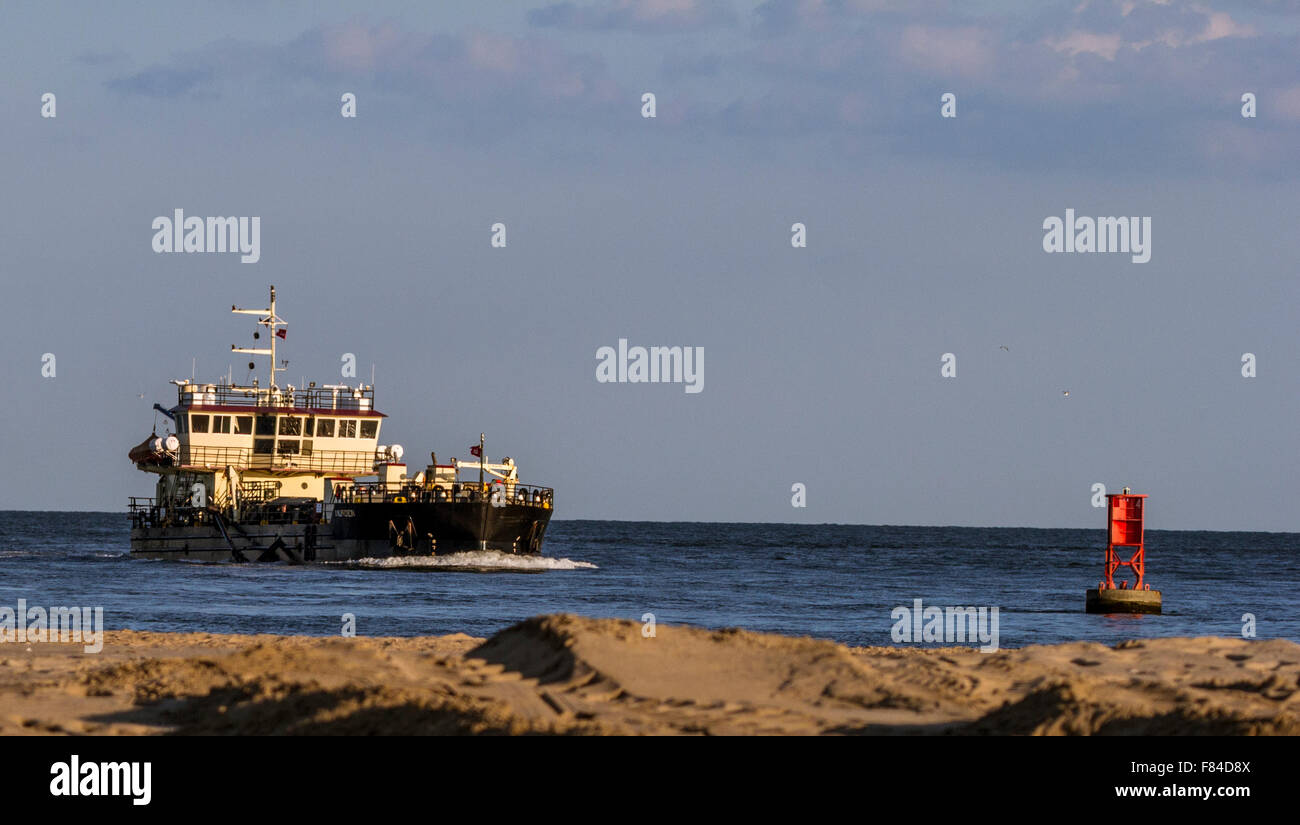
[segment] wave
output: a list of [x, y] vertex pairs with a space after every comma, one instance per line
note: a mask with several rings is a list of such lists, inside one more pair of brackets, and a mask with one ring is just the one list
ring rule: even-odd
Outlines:
[[365, 558], [357, 560], [325, 563], [367, 569], [404, 569], [419, 570], [430, 569], [449, 570], [542, 572], [556, 570], [598, 569], [597, 565], [589, 562], [542, 556], [524, 556], [489, 550], [485, 551], [471, 551], [435, 556], [396, 556], [384, 558]]

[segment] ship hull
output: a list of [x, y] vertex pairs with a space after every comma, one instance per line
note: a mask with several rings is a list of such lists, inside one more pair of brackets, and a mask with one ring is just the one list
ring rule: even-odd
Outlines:
[[488, 501], [442, 501], [438, 502], [378, 502], [338, 506], [328, 523], [243, 523], [137, 526], [131, 530], [131, 553], [133, 557], [211, 562], [232, 561], [279, 561], [293, 563], [340, 561], [397, 556], [443, 555], [484, 549], [517, 554], [539, 554], [552, 510], [524, 504], [494, 505]]

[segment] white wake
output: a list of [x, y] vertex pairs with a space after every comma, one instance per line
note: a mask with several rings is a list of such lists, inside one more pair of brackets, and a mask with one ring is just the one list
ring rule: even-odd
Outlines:
[[518, 555], [489, 550], [463, 552], [444, 555], [396, 556], [385, 558], [364, 558], [359, 560], [328, 563], [373, 569], [441, 569], [539, 571], [560, 570], [598, 569], [597, 565], [589, 562], [535, 555]]

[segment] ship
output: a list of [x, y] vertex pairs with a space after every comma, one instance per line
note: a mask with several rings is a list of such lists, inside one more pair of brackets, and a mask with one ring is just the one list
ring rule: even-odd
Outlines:
[[270, 358], [269, 381], [235, 384], [232, 373], [212, 384], [176, 379], [177, 403], [170, 407], [154, 404], [156, 423], [150, 436], [127, 452], [137, 469], [156, 476], [154, 496], [128, 498], [132, 557], [210, 562], [276, 562], [297, 564], [488, 551], [539, 555], [554, 506], [553, 489], [519, 482], [519, 468], [510, 457], [489, 461], [484, 433], [470, 450], [471, 459], [439, 462], [434, 451], [424, 469], [409, 476], [401, 444], [380, 444], [385, 415], [375, 409], [374, 383], [279, 385], [288, 361], [278, 361], [277, 343], [287, 341], [287, 324], [277, 313], [275, 286], [271, 286], [268, 309], [231, 309], [231, 313], [256, 316], [269, 346], [231, 347], [231, 352]]

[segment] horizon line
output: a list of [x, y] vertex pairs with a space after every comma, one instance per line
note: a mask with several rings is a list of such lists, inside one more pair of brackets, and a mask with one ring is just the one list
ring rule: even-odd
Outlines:
[[[831, 526], [836, 527], [883, 527], [937, 529], [1013, 530], [1094, 530], [1105, 532], [1105, 524], [1094, 527], [1042, 527], [1022, 525], [882, 524], [839, 522], [728, 521], [675, 520], [574, 518], [554, 519], [550, 523], [585, 522], [597, 522], [631, 524], [706, 524], [751, 526], [756, 525], [805, 527]], [[1165, 527], [1161, 528], [1146, 528], [1146, 532], [1258, 533], [1268, 535], [1300, 535], [1300, 530], [1218, 529]], [[116, 515], [126, 515], [116, 510], [60, 510], [0, 509], [0, 514], [11, 513], [75, 513]]]

